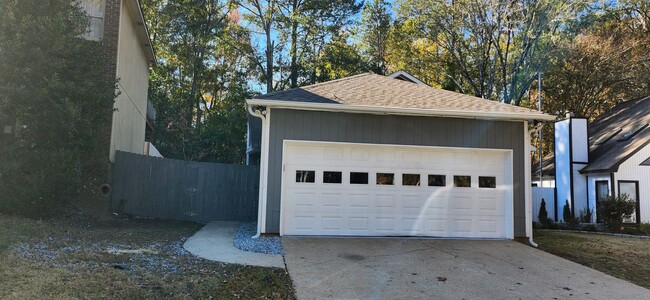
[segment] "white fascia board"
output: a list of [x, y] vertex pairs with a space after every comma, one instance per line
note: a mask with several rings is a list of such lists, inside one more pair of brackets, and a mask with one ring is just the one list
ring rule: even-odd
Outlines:
[[156, 66], [156, 58], [152, 43], [150, 37], [149, 33], [140, 4], [138, 0], [127, 0], [126, 3], [130, 12], [132, 21], [136, 29], [137, 34], [139, 38], [147, 59], [151, 66]]
[[317, 103], [260, 99], [250, 99], [246, 100], [249, 105], [256, 105], [277, 108], [324, 111], [379, 114], [394, 115], [430, 116], [437, 117], [450, 117], [474, 119], [500, 120], [519, 121], [529, 121], [533, 120], [542, 121], [552, 121], [557, 118], [551, 115], [536, 113], [521, 113], [499, 112], [482, 112], [455, 110], [448, 110], [426, 109], [404, 108], [358, 105], [354, 105], [333, 103]]

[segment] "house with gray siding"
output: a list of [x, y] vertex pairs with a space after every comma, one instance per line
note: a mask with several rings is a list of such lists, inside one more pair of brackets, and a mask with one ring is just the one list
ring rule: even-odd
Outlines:
[[258, 234], [275, 233], [285, 236], [421, 236], [459, 238], [485, 238], [508, 239], [532, 236], [532, 220], [529, 123], [554, 120], [554, 117], [533, 110], [430, 87], [402, 72], [394, 76], [384, 76], [368, 73], [323, 83], [258, 96], [246, 101], [251, 118], [260, 122], [259, 138], [260, 188], [258, 219]]

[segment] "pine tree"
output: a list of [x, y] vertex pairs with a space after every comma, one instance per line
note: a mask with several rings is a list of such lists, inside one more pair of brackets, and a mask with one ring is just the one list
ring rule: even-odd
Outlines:
[[542, 197], [542, 199], [539, 212], [538, 215], [538, 221], [542, 226], [546, 227], [546, 226], [548, 223], [548, 212], [547, 212], [545, 200]]

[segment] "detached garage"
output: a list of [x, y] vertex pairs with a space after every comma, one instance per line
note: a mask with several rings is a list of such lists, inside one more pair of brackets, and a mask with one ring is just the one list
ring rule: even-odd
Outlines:
[[314, 236], [417, 236], [455, 238], [508, 238], [530, 236], [531, 205], [530, 200], [530, 152], [529, 121], [553, 121], [554, 117], [528, 109], [429, 87], [403, 76], [393, 78], [372, 74], [363, 74], [329, 82], [263, 95], [247, 101], [250, 113], [262, 120], [260, 150], [260, 197], [258, 221], [258, 233], [277, 233], [281, 235]]

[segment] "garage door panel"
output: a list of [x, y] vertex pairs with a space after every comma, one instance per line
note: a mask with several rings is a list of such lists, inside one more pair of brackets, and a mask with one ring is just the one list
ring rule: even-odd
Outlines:
[[345, 226], [347, 222], [342, 217], [338, 216], [324, 216], [320, 218], [321, 225], [322, 226], [320, 226], [322, 230], [335, 230], [340, 231], [344, 229], [348, 226]]
[[366, 231], [366, 233], [369, 229], [369, 218], [367, 217], [349, 217], [349, 230], [358, 231]]
[[447, 218], [426, 218], [425, 235], [440, 236], [446, 236], [448, 231], [447, 226], [448, 226], [448, 222]]
[[[302, 143], [287, 144], [284, 160], [282, 211], [282, 233], [286, 235], [420, 236], [459, 237], [506, 237], [506, 203], [511, 203], [509, 190], [511, 186], [504, 175], [507, 159], [506, 152], [483, 152], [475, 150], [427, 148], [407, 148], [390, 146], [319, 143], [319, 147], [303, 147]], [[454, 187], [453, 175], [466, 175], [471, 177], [471, 188]], [[350, 172], [368, 173], [367, 184], [350, 184]], [[314, 182], [296, 182], [296, 171], [314, 171]], [[479, 188], [479, 176], [495, 176], [496, 188]], [[428, 175], [445, 175], [446, 186], [428, 186]], [[388, 173], [394, 176], [392, 185], [380, 185], [376, 183], [377, 173]], [[324, 183], [324, 172], [340, 172], [340, 181]], [[409, 176], [407, 182], [417, 182], [419, 185], [403, 185], [402, 174], [416, 174], [420, 177]], [[310, 154], [304, 154], [305, 151], [314, 151]]]
[[459, 236], [466, 236], [466, 234], [470, 233], [474, 230], [473, 221], [471, 218], [462, 217], [461, 215], [457, 217], [452, 217], [449, 223], [449, 230], [451, 234]]

